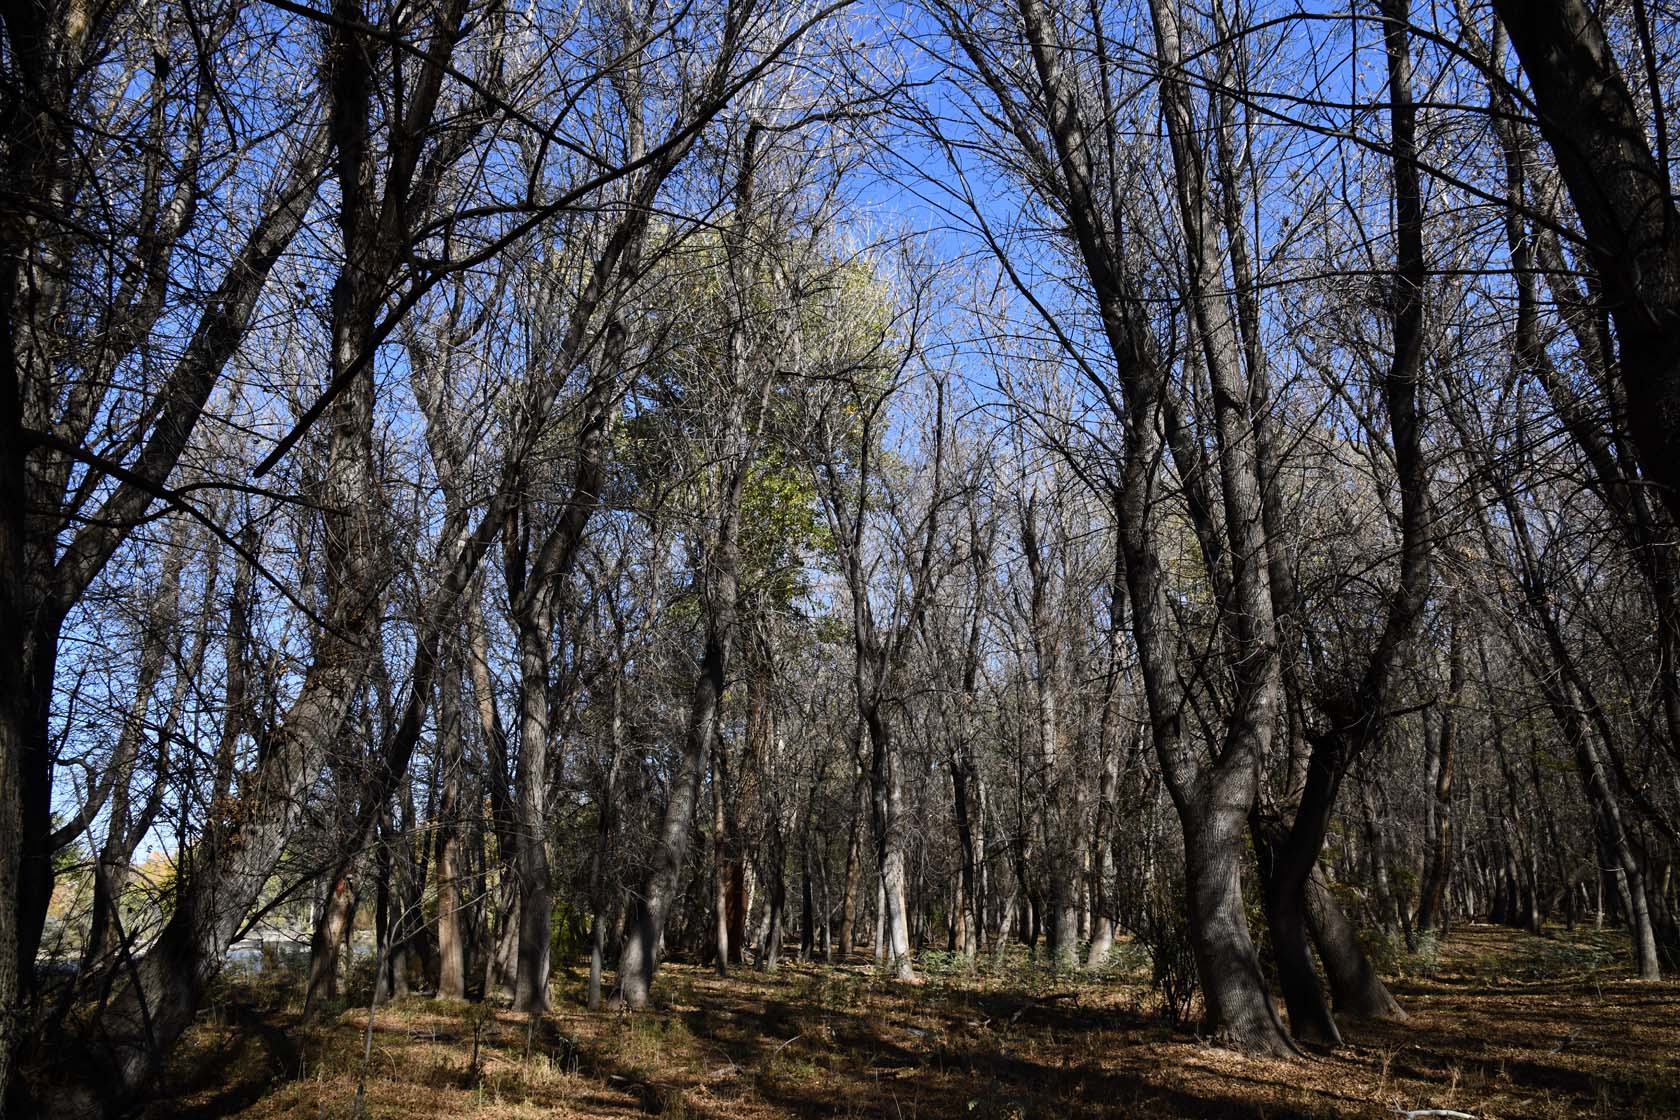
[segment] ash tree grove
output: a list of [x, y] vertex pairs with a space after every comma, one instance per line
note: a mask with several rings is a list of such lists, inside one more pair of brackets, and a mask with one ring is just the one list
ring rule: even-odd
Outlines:
[[549, 1013], [558, 972], [587, 968], [590, 1008], [658, 1001], [662, 960], [773, 970], [786, 957], [873, 964], [910, 983], [933, 951], [969, 958], [1016, 944], [1053, 969], [1103, 971], [1119, 941], [1182, 938], [1207, 1032], [1229, 1046], [1282, 1057], [1359, 1038], [1362, 1020], [1407, 1015], [1382, 980], [1391, 953], [1426, 950], [1464, 921], [1593, 923], [1626, 932], [1628, 969], [1650, 980], [1680, 966], [1680, 237], [1670, 133], [1680, 21], [1664, 5], [1382, 0], [1312, 11], [1266, 0], [541, 2], [26, 0], [4, 11], [0, 110], [0, 1095], [7, 1116], [122, 1116], [142, 1101], [240, 944], [292, 940], [304, 1021], [419, 991]]

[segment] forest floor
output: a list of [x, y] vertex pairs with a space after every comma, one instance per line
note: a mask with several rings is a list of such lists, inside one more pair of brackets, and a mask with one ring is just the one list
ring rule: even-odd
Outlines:
[[1449, 1109], [1476, 1117], [1680, 1116], [1680, 983], [1630, 980], [1624, 936], [1555, 930], [1545, 937], [1469, 925], [1391, 984], [1411, 1017], [1404, 1023], [1350, 1023], [1345, 1049], [1292, 1061], [1249, 1058], [1211, 1045], [1163, 1021], [1138, 952], [1117, 952], [1118, 966], [1102, 979], [1060, 977], [1017, 956], [965, 968], [931, 954], [918, 985], [895, 984], [866, 966], [785, 965], [771, 975], [741, 969], [725, 980], [694, 966], [670, 964], [659, 972], [653, 1010], [633, 1015], [581, 1011], [581, 979], [557, 981], [559, 1010], [537, 1023], [508, 1011], [418, 997], [395, 1001], [375, 1015], [370, 1061], [363, 1063], [367, 1009], [350, 1007], [320, 1027], [300, 1031], [289, 990], [254, 982], [228, 988], [195, 1028], [172, 1066], [169, 1091], [147, 1112], [149, 1117], [349, 1118], [357, 1115], [358, 1084], [365, 1078], [364, 1115], [378, 1120], [681, 1117], [1027, 1118], [1032, 1117], [1393, 1117], [1410, 1110]]

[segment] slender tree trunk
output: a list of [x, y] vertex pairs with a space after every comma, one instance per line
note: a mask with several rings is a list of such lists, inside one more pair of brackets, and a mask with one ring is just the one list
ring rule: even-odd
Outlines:
[[1458, 732], [1457, 704], [1464, 685], [1465, 673], [1460, 627], [1455, 619], [1450, 638], [1449, 694], [1441, 711], [1439, 734], [1431, 755], [1428, 780], [1430, 827], [1429, 844], [1416, 924], [1421, 932], [1431, 931], [1444, 922], [1444, 904], [1452, 866], [1452, 783]]
[[460, 864], [463, 709], [461, 665], [453, 659], [441, 677], [437, 742], [440, 789], [435, 840], [437, 943], [439, 962], [437, 995], [443, 999], [464, 999], [466, 992], [467, 951], [462, 919], [463, 907], [460, 885], [463, 877]]
[[599, 797], [596, 843], [591, 866], [591, 946], [587, 998], [590, 1011], [600, 1011], [602, 1004], [602, 981], [608, 922], [607, 910], [611, 896], [608, 885], [608, 862], [618, 809], [618, 776], [624, 749], [623, 673], [626, 664], [621, 641], [616, 651], [617, 663], [610, 685], [610, 755]]
[[340, 948], [348, 940], [357, 902], [354, 870], [348, 869], [344, 873], [334, 876], [328, 885], [325, 903], [312, 934], [309, 966], [303, 1020], [307, 1024], [313, 1022], [323, 1004], [337, 999], [339, 994]]
[[714, 741], [711, 752], [712, 764], [711, 779], [714, 937], [716, 953], [715, 968], [718, 976], [727, 977], [731, 945], [730, 898], [730, 863], [726, 847], [726, 819], [721, 760], [721, 741]]
[[549, 1010], [549, 978], [553, 900], [548, 851], [547, 791], [549, 787], [550, 719], [549, 652], [553, 629], [552, 601], [546, 588], [532, 588], [533, 599], [524, 604], [517, 624], [521, 671], [520, 747], [515, 782], [518, 825], [513, 856], [520, 894], [518, 945], [513, 1007], [517, 1012], [540, 1013]]
[[633, 903], [634, 913], [620, 952], [617, 1003], [635, 1010], [646, 1006], [656, 968], [660, 942], [683, 867], [702, 771], [713, 734], [724, 682], [726, 649], [718, 637], [708, 637], [690, 710], [685, 748], [671, 785], [652, 865], [639, 898]]
[[878, 706], [871, 706], [863, 713], [872, 746], [872, 812], [882, 895], [879, 917], [881, 932], [881, 953], [898, 978], [904, 980], [914, 979], [909, 927], [908, 882], [904, 846], [905, 811], [899, 759], [885, 715]]
[[843, 882], [841, 909], [837, 938], [841, 954], [848, 957], [857, 947], [862, 884], [862, 834], [865, 820], [869, 813], [869, 789], [867, 781], [860, 776], [854, 781], [855, 793], [848, 831], [847, 851]]
[[1620, 810], [1597, 750], [1577, 715], [1573, 715], [1576, 727], [1570, 736], [1574, 741], [1577, 767], [1594, 809], [1603, 846], [1612, 859], [1611, 872], [1624, 899], [1624, 912], [1632, 939], [1636, 972], [1641, 980], [1661, 979], [1661, 970], [1645, 881], [1622, 822]]
[[960, 755], [951, 761], [956, 836], [959, 852], [959, 874], [956, 895], [953, 901], [955, 926], [954, 950], [967, 959], [978, 953], [979, 932], [981, 921], [977, 905], [975, 842], [969, 811], [969, 760], [965, 746]]
[[721, 495], [719, 530], [712, 555], [709, 582], [707, 635], [699, 673], [693, 692], [683, 754], [673, 778], [653, 862], [620, 953], [617, 1003], [637, 1010], [647, 1005], [665, 922], [681, 874], [705, 762], [714, 738], [734, 629], [738, 589], [736, 573], [741, 494], [749, 457], [743, 452]]
[[1117, 758], [1106, 742], [1109, 734], [1109, 720], [1105, 718], [1103, 732], [1104, 744], [1091, 845], [1090, 891], [1092, 914], [1091, 938], [1085, 962], [1087, 968], [1099, 969], [1107, 965], [1114, 943], [1113, 907], [1109, 894], [1109, 881], [1113, 872], [1110, 844], [1113, 825], [1113, 803], [1115, 795]]

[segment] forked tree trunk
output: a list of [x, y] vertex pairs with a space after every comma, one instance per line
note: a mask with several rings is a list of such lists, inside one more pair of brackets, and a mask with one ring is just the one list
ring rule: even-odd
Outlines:
[[1263, 900], [1280, 986], [1288, 1013], [1290, 1032], [1298, 1042], [1332, 1048], [1342, 1043], [1339, 1029], [1319, 988], [1319, 978], [1311, 955], [1306, 896], [1289, 876], [1284, 866], [1289, 858], [1289, 833], [1261, 821], [1258, 813], [1251, 814], [1251, 833], [1260, 869]]

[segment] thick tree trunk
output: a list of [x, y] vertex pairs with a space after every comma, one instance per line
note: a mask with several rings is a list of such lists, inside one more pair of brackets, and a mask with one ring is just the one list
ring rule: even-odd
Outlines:
[[[1253, 401], [1243, 363], [1239, 332], [1228, 298], [1219, 235], [1222, 223], [1212, 204], [1189, 76], [1185, 70], [1176, 0], [1150, 0], [1161, 78], [1161, 109], [1172, 153], [1177, 204], [1186, 239], [1187, 290], [1197, 351], [1212, 390], [1219, 480], [1229, 546], [1229, 594], [1221, 596], [1221, 618], [1233, 648], [1229, 663], [1237, 682], [1216, 764], [1193, 776], [1170, 724], [1162, 723], [1177, 651], [1153, 632], [1138, 640], [1158, 745], [1184, 829], [1192, 940], [1212, 1026], [1244, 1049], [1281, 1054], [1294, 1052], [1262, 979], [1246, 923], [1240, 883], [1241, 838], [1257, 792], [1257, 766], [1267, 756], [1277, 714], [1279, 660]], [[1137, 627], [1152, 631], [1172, 619], [1153, 541], [1134, 542], [1124, 551]], [[1136, 521], [1131, 533], [1144, 533], [1148, 515], [1142, 493], [1127, 493], [1121, 502], [1122, 521]], [[1148, 443], [1134, 426], [1129, 453], [1135, 456]], [[1218, 561], [1209, 568], [1217, 589], [1222, 583]], [[1143, 480], [1127, 479], [1126, 490], [1136, 490]], [[1173, 405], [1161, 381], [1162, 405]], [[1149, 470], [1146, 464], [1128, 464], [1128, 471]]]
[[[11, 1088], [13, 1058], [20, 1048], [23, 1023], [23, 995], [19, 966], [19, 909], [16, 904], [20, 874], [19, 845], [8, 843], [0, 846], [0, 1111], [4, 1111]], [[18, 837], [22, 828], [21, 760], [25, 721], [18, 717], [29, 708], [20, 695], [23, 675], [17, 643], [2, 643], [9, 648], [0, 654], [0, 835]], [[13, 580], [22, 566], [17, 560], [17, 529], [24, 507], [20, 484], [22, 455], [0, 451], [0, 488], [0, 504], [7, 512], [0, 515], [0, 563], [5, 565], [0, 582], [17, 587]], [[0, 609], [0, 625], [9, 633], [20, 633], [13, 592], [7, 591]]]
[[1249, 934], [1240, 877], [1243, 833], [1249, 808], [1240, 782], [1226, 782], [1212, 789], [1206, 804], [1183, 814], [1185, 841], [1185, 872], [1192, 941], [1210, 1028], [1219, 1037], [1242, 1050], [1285, 1056], [1295, 1053], [1260, 970], [1257, 953]]
[[[1298, 879], [1286, 868], [1291, 855], [1288, 835], [1259, 821], [1258, 814], [1251, 814], [1251, 833], [1260, 865], [1265, 912], [1271, 933], [1273, 955], [1293, 1037], [1299, 1042], [1331, 1048], [1342, 1044], [1340, 1032], [1322, 992], [1310, 948], [1306, 893], [1298, 887]], [[1306, 799], [1314, 789], [1310, 779], [1298, 815], [1307, 811]]]
[[1306, 891], [1306, 915], [1313, 941], [1324, 964], [1336, 1012], [1352, 1017], [1403, 1021], [1409, 1018], [1382, 981], [1360, 943], [1353, 927], [1337, 903], [1322, 869], [1315, 867]]

